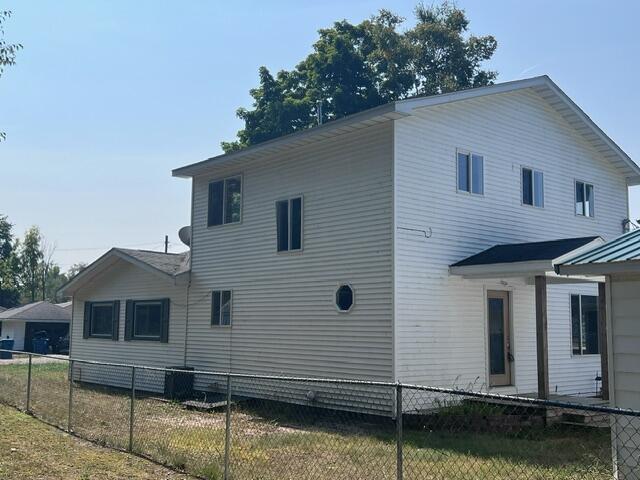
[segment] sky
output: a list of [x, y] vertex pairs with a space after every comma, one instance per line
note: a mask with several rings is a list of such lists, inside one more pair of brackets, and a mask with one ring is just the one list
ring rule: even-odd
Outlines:
[[[417, 0], [324, 0], [320, 2], [280, 1], [79, 1], [0, 1], [0, 10], [13, 10], [13, 16], [6, 24], [5, 40], [24, 44], [15, 66], [7, 68], [0, 79], [0, 129], [7, 133], [7, 141], [0, 143], [0, 213], [8, 215], [18, 236], [33, 224], [39, 226], [48, 243], [56, 246], [54, 258], [64, 270], [76, 262], [90, 262], [113, 246], [160, 249], [167, 234], [171, 251], [183, 251], [176, 231], [190, 220], [190, 181], [171, 177], [171, 169], [220, 154], [220, 141], [233, 139], [242, 124], [234, 115], [238, 106], [250, 107], [249, 89], [257, 85], [257, 69], [264, 64], [273, 71], [291, 68], [310, 52], [318, 30], [344, 18], [357, 23], [384, 7], [404, 16], [409, 24]], [[640, 161], [640, 139], [637, 113], [640, 109], [638, 90], [640, 39], [637, 32], [640, 2], [574, 0], [530, 1], [458, 0], [457, 5], [466, 10], [474, 35], [494, 34], [500, 46], [487, 67], [499, 71], [499, 82], [547, 74], [636, 161]], [[631, 219], [640, 219], [640, 186], [630, 192]]]

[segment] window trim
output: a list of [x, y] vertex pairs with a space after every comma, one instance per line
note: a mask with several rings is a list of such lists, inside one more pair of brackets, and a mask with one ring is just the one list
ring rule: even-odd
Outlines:
[[[304, 249], [304, 222], [305, 204], [304, 197], [301, 193], [287, 197], [284, 197], [276, 199], [274, 206], [276, 218], [276, 253], [280, 255], [299, 255], [303, 253]], [[278, 228], [277, 224], [278, 216], [277, 210], [278, 202], [288, 201], [288, 250], [278, 250]], [[301, 202], [301, 229], [300, 248], [294, 250], [290, 248], [292, 235], [291, 224], [291, 201], [299, 198]]]
[[[244, 173], [239, 173], [237, 174], [220, 177], [212, 178], [207, 181], [207, 210], [206, 217], [207, 229], [215, 228], [219, 228], [227, 226], [240, 225], [243, 223], [244, 200]], [[226, 191], [226, 180], [238, 178], [240, 179], [240, 221], [225, 223]], [[209, 210], [210, 206], [209, 201], [209, 190], [210, 184], [223, 181], [222, 204], [222, 224], [209, 224]]]
[[[576, 178], [574, 178], [573, 187], [574, 202], [573, 203], [573, 212], [576, 217], [591, 219], [595, 218], [595, 196], [596, 191], [595, 186], [592, 182], [587, 181]], [[580, 214], [576, 212], [577, 194], [577, 183], [583, 183], [583, 193], [586, 199], [586, 185], [590, 185], [592, 189], [593, 201], [591, 207], [591, 212], [593, 214], [589, 216], [584, 214], [585, 213]], [[583, 203], [583, 212], [586, 204], [586, 200]]]
[[[461, 148], [456, 148], [455, 158], [456, 178], [456, 189], [457, 193], [470, 195], [478, 197], [485, 197], [485, 174], [486, 170], [485, 166], [485, 155], [476, 151], [473, 151]], [[459, 154], [468, 155], [469, 179], [469, 190], [462, 190], [459, 188], [460, 174], [458, 158]], [[473, 154], [482, 158], [482, 193], [473, 192]]]
[[[170, 304], [170, 298], [144, 298], [140, 299], [130, 299], [126, 301], [125, 326], [125, 341], [139, 341], [148, 342], [169, 343]], [[161, 308], [160, 329], [160, 336], [141, 336], [135, 335], [135, 319], [136, 305], [139, 303], [159, 303]]]
[[[347, 314], [351, 312], [354, 308], [356, 304], [356, 294], [355, 289], [350, 282], [340, 282], [334, 290], [333, 297], [333, 303], [338, 313], [343, 314]], [[350, 308], [346, 310], [340, 309], [338, 305], [337, 298], [337, 294], [339, 289], [344, 286], [349, 287], [352, 293], [352, 300]]]
[[[234, 308], [234, 296], [233, 289], [226, 287], [219, 288], [215, 288], [211, 290], [210, 322], [210, 327], [215, 328], [231, 328], [233, 324]], [[222, 293], [228, 291], [230, 294], [230, 307], [229, 312], [230, 316], [230, 320], [228, 325], [222, 324], [221, 319], [219, 319], [219, 323], [214, 323], [214, 307], [213, 296], [215, 292], [220, 292], [221, 298], [222, 300]]]
[[[521, 205], [525, 207], [530, 207], [538, 209], [545, 209], [545, 190], [544, 179], [545, 175], [542, 169], [535, 168], [531, 166], [522, 164], [520, 170], [520, 185], [521, 183], [520, 199]], [[528, 204], [524, 202], [524, 186], [523, 171], [526, 169], [532, 171], [532, 204]], [[535, 205], [535, 172], [542, 174], [543, 181], [542, 188], [542, 205]]]
[[[591, 358], [601, 355], [599, 338], [597, 344], [598, 346], [598, 353], [574, 353], [573, 346], [572, 304], [571, 301], [573, 296], [579, 296], [580, 334], [580, 338], [582, 339], [582, 296], [594, 297], [596, 300], [596, 310], [598, 307], [598, 294], [569, 293], [569, 347], [572, 358]], [[598, 318], [597, 326], [599, 330], [600, 325]], [[599, 331], [597, 333], [599, 337], [600, 333]]]
[[[104, 339], [117, 341], [119, 337], [120, 304], [119, 300], [100, 300], [98, 301], [85, 301], [84, 304], [83, 333], [83, 339]], [[97, 305], [110, 305], [112, 309], [111, 334], [91, 334], [93, 307]]]

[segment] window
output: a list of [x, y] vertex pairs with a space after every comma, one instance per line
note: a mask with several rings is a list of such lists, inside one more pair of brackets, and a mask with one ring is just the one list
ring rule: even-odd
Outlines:
[[575, 211], [576, 215], [590, 217], [594, 217], [594, 189], [593, 185], [579, 181], [575, 181]]
[[351, 310], [353, 306], [354, 302], [354, 291], [350, 285], [342, 284], [344, 285], [340, 285], [336, 291], [335, 298], [336, 307], [342, 312], [347, 312]]
[[522, 167], [522, 204], [538, 207], [544, 207], [544, 181], [542, 172], [528, 168]]
[[572, 336], [572, 350], [574, 355], [599, 354], [598, 339], [598, 319], [597, 296], [583, 295], [575, 294], [571, 296], [571, 314]]
[[240, 176], [237, 176], [209, 183], [208, 202], [208, 226], [215, 226], [225, 224], [239, 223], [241, 219], [242, 189], [242, 180]]
[[128, 300], [126, 306], [125, 340], [135, 340], [156, 341], [167, 343], [168, 339], [169, 313], [169, 299], [160, 299], [156, 300]]
[[300, 251], [302, 247], [302, 197], [298, 197], [276, 202], [277, 243], [277, 252], [296, 251]]
[[98, 302], [85, 302], [85, 306], [83, 332], [83, 338], [106, 338], [114, 340], [118, 340], [119, 321], [119, 313], [120, 305], [119, 301], [102, 301]]
[[484, 179], [483, 170], [483, 157], [476, 154], [462, 152], [458, 152], [457, 155], [458, 181], [458, 190], [481, 195], [484, 193], [484, 188], [483, 183]]
[[216, 290], [212, 292], [212, 302], [211, 325], [216, 326], [227, 326], [231, 325], [232, 305], [232, 292], [229, 290]]

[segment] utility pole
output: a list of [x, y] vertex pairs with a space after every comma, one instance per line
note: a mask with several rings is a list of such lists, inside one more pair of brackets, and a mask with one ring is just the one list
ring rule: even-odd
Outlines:
[[164, 246], [164, 253], [168, 253], [168, 243], [169, 245], [168, 235], [165, 235]]
[[317, 121], [318, 125], [322, 125], [323, 121], [322, 116], [322, 100], [318, 100], [317, 103]]

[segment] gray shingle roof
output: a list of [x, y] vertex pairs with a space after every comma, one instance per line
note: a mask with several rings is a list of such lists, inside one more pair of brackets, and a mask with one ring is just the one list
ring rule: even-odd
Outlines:
[[189, 252], [177, 253], [168, 253], [145, 250], [139, 250], [120, 248], [114, 249], [150, 266], [170, 275], [177, 275], [190, 270], [190, 263]]
[[70, 311], [46, 301], [39, 301], [22, 306], [8, 309], [0, 313], [0, 320], [19, 320], [30, 321], [51, 320], [63, 322], [72, 320]]
[[553, 260], [581, 247], [599, 238], [596, 235], [591, 237], [586, 237], [563, 239], [547, 241], [497, 245], [460, 261], [450, 266], [455, 267], [478, 265], [547, 260]]
[[589, 251], [572, 258], [563, 263], [563, 265], [575, 265], [598, 264], [629, 261], [632, 260], [640, 260], [640, 228], [627, 233], [611, 241], [597, 247]]

